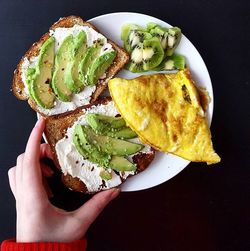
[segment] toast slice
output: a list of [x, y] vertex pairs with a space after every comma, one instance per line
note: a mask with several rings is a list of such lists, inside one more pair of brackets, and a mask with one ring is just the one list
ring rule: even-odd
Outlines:
[[[67, 130], [73, 126], [76, 121], [83, 118], [84, 114], [94, 108], [98, 106], [106, 107], [113, 102], [110, 97], [108, 97], [101, 99], [93, 104], [79, 108], [71, 112], [63, 114], [46, 117], [45, 135], [54, 155], [54, 160], [57, 167], [63, 171], [62, 180], [65, 185], [69, 188], [75, 191], [86, 193], [91, 193], [107, 189], [113, 186], [105, 187], [105, 182], [103, 181], [99, 187], [91, 190], [89, 189], [90, 185], [85, 183], [80, 177], [79, 175], [73, 175], [66, 171], [64, 166], [60, 166], [59, 161], [60, 162], [58, 153], [56, 150], [56, 145], [61, 139], [70, 137]], [[143, 149], [132, 156], [132, 161], [137, 167], [136, 174], [146, 169], [154, 158], [155, 152], [153, 148], [147, 146]], [[131, 172], [124, 175], [119, 173], [120, 179], [121, 179], [118, 185], [124, 181], [127, 177], [131, 176]], [[66, 151], [62, 153], [68, 157], [67, 152]], [[73, 169], [78, 167], [72, 166], [72, 170]], [[67, 147], [71, 147], [68, 145], [71, 143], [67, 143]], [[72, 163], [78, 163], [75, 161]], [[81, 168], [85, 168], [82, 165]], [[117, 110], [115, 110], [117, 113], [118, 116]]]
[[[41, 109], [34, 101], [25, 90], [25, 85], [22, 79], [22, 66], [25, 60], [31, 60], [39, 54], [39, 51], [43, 43], [50, 37], [50, 33], [48, 32], [41, 37], [39, 41], [35, 42], [25, 54], [20, 61], [17, 66], [14, 72], [12, 87], [12, 91], [17, 98], [21, 100], [28, 100], [29, 105], [37, 112], [44, 116], [51, 115], [48, 113], [44, 112], [44, 109]], [[89, 103], [93, 103], [98, 97], [105, 89], [107, 85], [108, 80], [118, 73], [128, 61], [129, 57], [126, 51], [117, 45], [111, 40], [107, 39], [107, 42], [112, 45], [112, 47], [117, 53], [116, 57], [113, 62], [111, 66], [107, 69], [105, 78], [99, 79], [94, 92], [89, 95], [91, 95]], [[67, 17], [61, 18], [55, 23], [51, 26], [49, 30], [54, 30], [57, 28], [69, 28], [75, 25], [87, 26], [93, 29], [99, 33], [98, 29], [91, 24], [85, 21], [81, 18], [77, 16], [69, 16]], [[73, 108], [66, 110], [73, 110]], [[65, 111], [57, 113], [63, 113]]]

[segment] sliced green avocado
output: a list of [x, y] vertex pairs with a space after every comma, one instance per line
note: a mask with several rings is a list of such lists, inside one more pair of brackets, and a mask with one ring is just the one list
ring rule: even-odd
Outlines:
[[99, 151], [104, 152], [111, 155], [123, 156], [127, 156], [135, 153], [141, 150], [144, 146], [142, 145], [129, 142], [123, 140], [117, 139], [107, 136], [99, 135], [94, 132], [90, 127], [86, 126], [82, 126], [82, 131], [83, 131], [87, 141], [91, 144], [95, 146]]
[[52, 75], [52, 70], [54, 63], [54, 50], [55, 38], [51, 37], [45, 41], [40, 50], [38, 58], [38, 62], [35, 71], [32, 69], [28, 69], [27, 76], [28, 88], [32, 98], [33, 98], [38, 105], [46, 109], [50, 109], [54, 106], [55, 96], [50, 86]]
[[[136, 166], [123, 157], [117, 156], [112, 156], [106, 153], [101, 152], [89, 141], [88, 136], [85, 132], [84, 127], [85, 126], [77, 125], [75, 128], [73, 136], [73, 142], [76, 148], [81, 155], [90, 161], [99, 165], [107, 168], [109, 167], [114, 170], [119, 171], [134, 171], [136, 170]], [[101, 175], [104, 180], [104, 178], [108, 179], [111, 179], [112, 177], [108, 177], [106, 172], [105, 174]]]
[[87, 49], [86, 37], [86, 33], [82, 30], [74, 39], [74, 45], [73, 52], [74, 54], [71, 61], [65, 72], [65, 81], [67, 85], [67, 86], [71, 91], [75, 93], [79, 93], [84, 87], [84, 83], [79, 79], [79, 74], [78, 67], [84, 56]]
[[102, 128], [105, 127], [111, 127], [117, 129], [126, 126], [126, 124], [125, 120], [121, 117], [114, 117], [98, 114], [89, 113], [86, 115], [86, 119], [89, 125], [96, 131], [102, 131]]
[[69, 35], [64, 39], [57, 52], [55, 59], [55, 65], [54, 72], [52, 80], [52, 87], [54, 92], [58, 98], [62, 101], [66, 102], [71, 101], [72, 93], [70, 89], [68, 87], [65, 81], [65, 71], [67, 71], [68, 63], [72, 58], [73, 56], [74, 40], [72, 35]]
[[94, 163], [96, 163], [102, 166], [107, 167], [111, 159], [111, 156], [106, 153], [102, 152], [99, 151], [96, 146], [91, 143], [88, 138], [88, 136], [85, 131], [83, 126], [79, 125], [77, 125], [74, 130], [73, 138], [73, 142], [75, 146], [79, 153], [87, 159]]
[[126, 127], [126, 123], [124, 119], [121, 117], [111, 117], [103, 115], [97, 114], [86, 114], [86, 119], [91, 128], [98, 134], [109, 136], [115, 138], [127, 139], [134, 138], [138, 135], [128, 127]]
[[99, 114], [92, 114], [90, 113], [86, 115], [86, 119], [88, 123], [94, 131], [102, 133], [102, 132], [113, 129], [120, 129], [127, 125], [126, 124], [125, 120], [121, 117], [115, 117], [107, 116]]
[[133, 130], [128, 127], [123, 127], [123, 128], [116, 130], [107, 131], [104, 135], [106, 135], [114, 138], [123, 139], [131, 139], [137, 137], [137, 135]]
[[122, 157], [118, 156], [113, 156], [109, 164], [109, 167], [114, 170], [119, 172], [122, 171], [136, 171], [137, 168], [136, 165], [135, 165], [126, 159]]
[[98, 80], [106, 71], [112, 63], [116, 56], [116, 51], [113, 51], [105, 53], [96, 59], [95, 60], [91, 65], [87, 73], [86, 80], [88, 85], [92, 86], [96, 84]]
[[30, 67], [27, 69], [26, 76], [26, 82], [28, 87], [28, 91], [31, 97], [34, 99], [32, 96], [31, 89], [31, 84], [34, 79], [36, 71], [36, 69], [32, 67]]
[[100, 172], [100, 177], [104, 180], [108, 180], [112, 179], [112, 174], [106, 170], [104, 170]]
[[80, 81], [81, 81], [85, 84], [83, 85], [88, 85], [86, 81], [86, 75], [88, 71], [89, 68], [95, 59], [98, 58], [99, 54], [100, 54], [101, 46], [103, 44], [101, 44], [97, 42], [92, 45], [92, 46], [88, 48], [85, 54], [78, 67], [79, 77]]

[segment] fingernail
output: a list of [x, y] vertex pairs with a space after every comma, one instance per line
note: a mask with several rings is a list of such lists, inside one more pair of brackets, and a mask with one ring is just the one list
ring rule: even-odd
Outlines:
[[111, 199], [112, 199], [116, 198], [119, 194], [121, 190], [119, 189], [121, 188], [115, 187], [117, 188], [113, 188], [113, 191], [111, 195]]
[[43, 120], [44, 122], [44, 118], [41, 116], [40, 116], [35, 125], [35, 127], [39, 125]]

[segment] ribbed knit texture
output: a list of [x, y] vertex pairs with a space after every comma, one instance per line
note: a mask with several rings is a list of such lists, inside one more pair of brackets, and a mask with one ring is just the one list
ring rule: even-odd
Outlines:
[[78, 240], [70, 243], [47, 242], [29, 243], [16, 243], [14, 239], [10, 240], [5, 240], [1, 245], [1, 251], [85, 251], [87, 246], [87, 242], [86, 239], [82, 240]]

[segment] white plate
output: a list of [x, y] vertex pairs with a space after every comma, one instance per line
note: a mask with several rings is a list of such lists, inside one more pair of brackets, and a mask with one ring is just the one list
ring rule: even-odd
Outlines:
[[[129, 178], [126, 182], [122, 184], [121, 189], [123, 191], [134, 191], [146, 189], [160, 184], [172, 178], [184, 169], [190, 162], [174, 155], [157, 152], [155, 158], [149, 167], [144, 171], [133, 177]], [[106, 36], [122, 47], [122, 42], [120, 38], [121, 26], [125, 23], [133, 23], [144, 26], [149, 22], [153, 22], [166, 27], [171, 27], [171, 25], [159, 19], [147, 15], [136, 13], [121, 12], [119, 13], [113, 13], [100, 16], [87, 20], [94, 25]], [[205, 64], [199, 53], [192, 43], [183, 35], [180, 43], [176, 51], [186, 56], [187, 64], [191, 71], [193, 77], [199, 86], [206, 88], [210, 95], [211, 101], [207, 112], [209, 123], [211, 123], [211, 121], [213, 110], [213, 93], [212, 86], [209, 74]], [[123, 69], [118, 75], [119, 77], [128, 78], [134, 78], [142, 74], [137, 74], [131, 73]]]
[[[153, 187], [162, 183], [172, 178], [184, 169], [190, 162], [174, 155], [157, 152], [155, 158], [149, 167], [144, 171], [135, 176], [130, 178], [122, 184], [121, 189], [123, 191], [137, 191]], [[121, 46], [123, 45], [120, 36], [121, 28], [124, 23], [133, 23], [144, 26], [149, 22], [153, 22], [166, 27], [171, 27], [171, 25], [161, 20], [154, 17], [137, 13], [119, 12], [121, 13], [114, 13], [103, 15], [87, 20], [97, 27], [101, 32], [103, 34]], [[205, 87], [208, 92], [211, 99], [207, 113], [209, 123], [210, 125], [213, 111], [213, 93], [212, 86], [209, 74], [205, 64], [199, 53], [191, 42], [183, 35], [181, 41], [176, 50], [176, 52], [183, 54], [186, 58], [188, 67], [190, 68], [192, 75], [197, 84], [202, 87]], [[131, 73], [123, 69], [118, 75], [119, 77], [126, 78], [134, 78], [142, 74], [137, 74]]]

